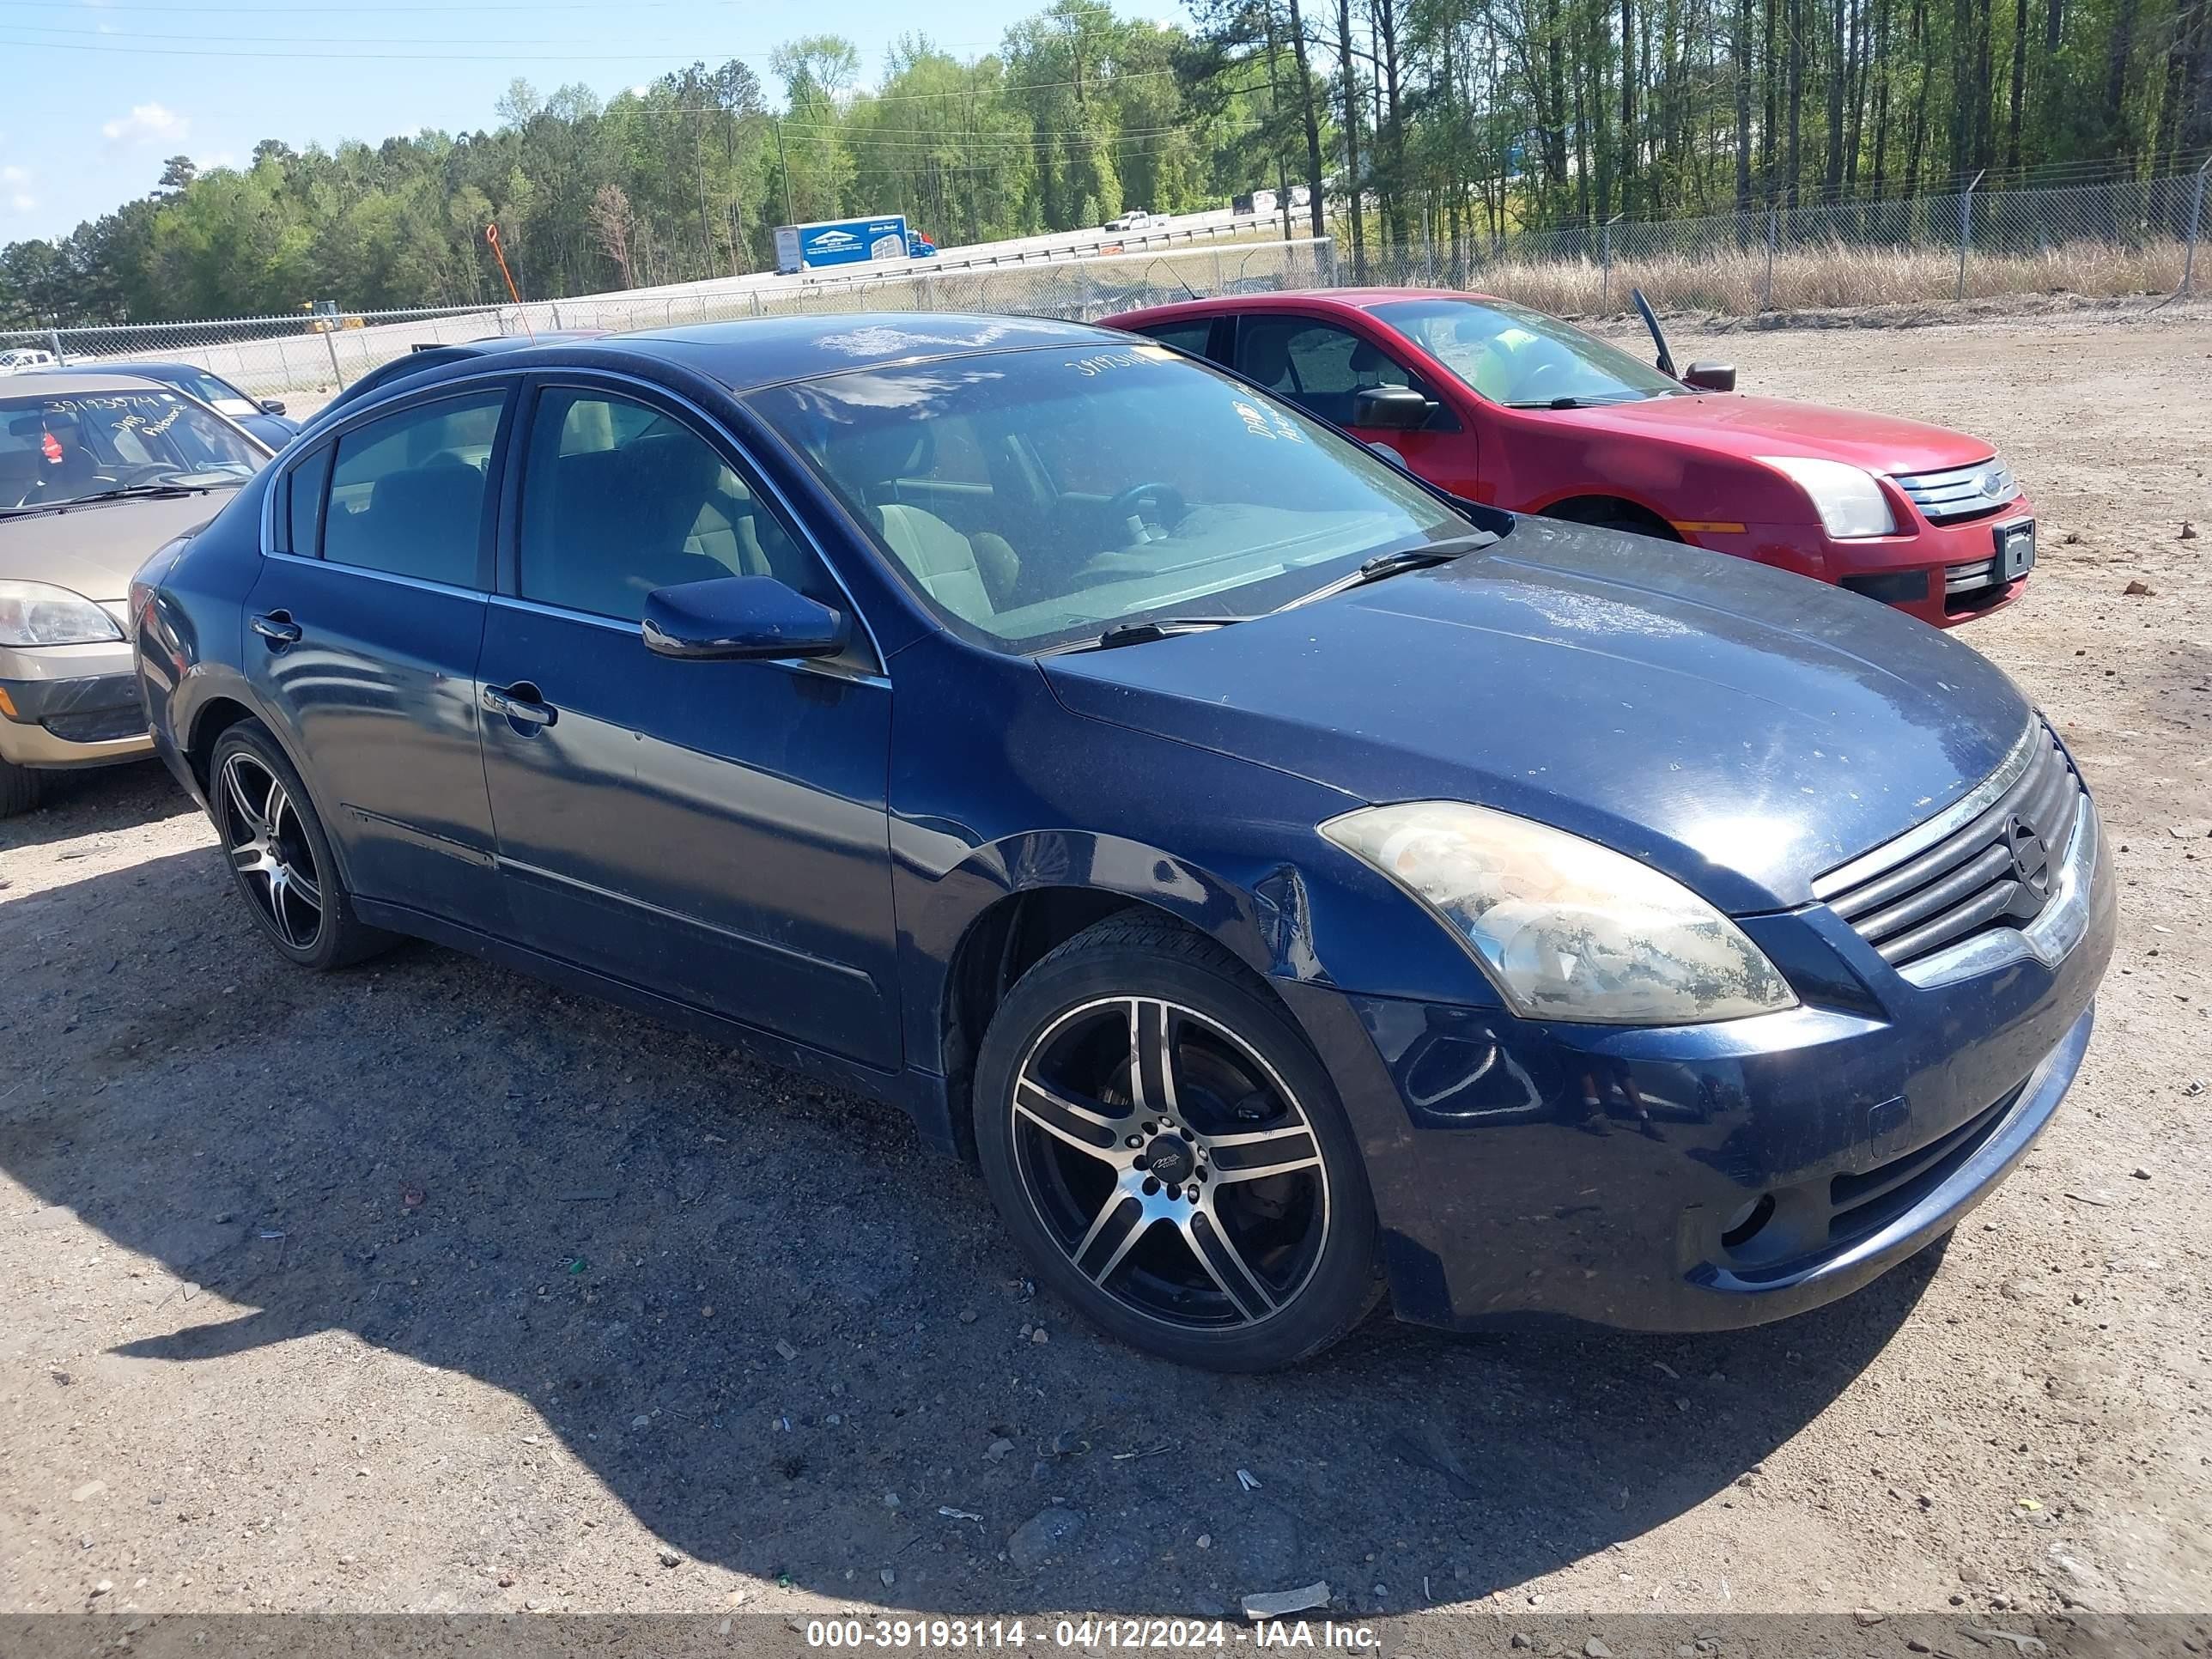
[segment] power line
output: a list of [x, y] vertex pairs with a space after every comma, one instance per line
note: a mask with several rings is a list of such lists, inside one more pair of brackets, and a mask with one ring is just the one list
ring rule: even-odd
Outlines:
[[[453, 3], [348, 4], [320, 13], [290, 4], [270, 5], [169, 3], [167, 0], [102, 0], [101, 12], [155, 12], [172, 16], [179, 13], [278, 17], [292, 20], [320, 15], [340, 21], [375, 15], [449, 15], [460, 12], [502, 13], [588, 12], [603, 15], [608, 9], [605, 0], [453, 0]], [[82, 0], [0, 0], [0, 9], [55, 10], [82, 14]], [[696, 9], [697, 0], [623, 0], [623, 10]], [[1115, 15], [1110, 4], [1067, 8], [1084, 15]]]
[[[159, 56], [223, 59], [236, 62], [276, 61], [382, 61], [408, 63], [479, 62], [602, 64], [611, 61], [666, 61], [673, 54], [664, 52], [631, 53], [609, 51], [584, 55], [455, 53], [443, 51], [408, 53], [367, 52], [362, 51], [255, 52], [222, 50], [201, 51], [181, 47], [134, 47], [0, 38], [0, 44], [30, 51], [70, 51], [97, 55]], [[0, 22], [0, 29], [21, 27]]]
[[[591, 38], [501, 35], [486, 37], [440, 36], [289, 34], [224, 34], [199, 30], [186, 32], [137, 29], [76, 28], [0, 19], [0, 27], [21, 33], [63, 36], [108, 45], [118, 51], [131, 41], [173, 41], [282, 46], [409, 46], [442, 50], [455, 45], [521, 46], [589, 46], [597, 43]], [[717, 46], [698, 56], [767, 57], [785, 43], [770, 46]], [[995, 40], [930, 42], [934, 52], [949, 58], [954, 47], [995, 49], [1004, 44], [1004, 35]], [[678, 37], [641, 37], [627, 33], [615, 38], [626, 43], [656, 38], [660, 44], [674, 46]], [[590, 9], [604, 14], [604, 5]]]
[[[349, 49], [327, 52], [202, 50], [177, 46], [135, 46], [113, 43], [131, 40], [208, 40], [247, 41], [256, 37], [140, 33], [126, 36], [97, 35], [100, 43], [0, 38], [0, 44], [31, 50], [74, 51], [97, 55], [167, 56], [223, 59], [239, 62], [286, 61], [482, 62], [593, 64], [611, 60], [664, 62], [672, 58], [706, 58], [724, 54], [723, 49], [704, 52], [690, 50], [625, 52], [604, 50], [588, 54], [551, 54], [514, 52], [456, 53], [446, 48], [451, 44], [501, 44], [495, 41], [358, 40], [358, 44], [415, 45], [425, 50], [410, 52], [373, 52]], [[1071, 89], [1081, 85], [1108, 88], [1122, 82], [1176, 77], [1177, 70], [1170, 69], [1113, 71], [1084, 81], [998, 83], [976, 89], [986, 92]], [[855, 94], [873, 102], [924, 101], [969, 96], [966, 91], [935, 93]], [[22, 33], [94, 34], [98, 32], [50, 30], [0, 21], [0, 28]], [[726, 53], [728, 58], [760, 57], [769, 53], [740, 50]], [[326, 43], [341, 46], [349, 43], [342, 38]], [[301, 37], [296, 44], [316, 44]]]

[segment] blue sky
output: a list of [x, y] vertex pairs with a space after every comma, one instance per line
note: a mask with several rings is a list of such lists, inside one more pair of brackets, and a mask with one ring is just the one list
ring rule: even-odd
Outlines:
[[[0, 0], [0, 242], [58, 234], [153, 186], [165, 156], [186, 153], [203, 167], [241, 163], [263, 137], [306, 144], [496, 125], [495, 104], [512, 77], [523, 76], [543, 90], [580, 80], [605, 97], [694, 60], [745, 59], [772, 89], [768, 56], [778, 43], [803, 33], [835, 31], [855, 41], [872, 82], [893, 39], [917, 28], [962, 58], [994, 49], [1008, 24], [1039, 9], [1044, 0], [960, 0], [918, 9], [908, 0], [244, 0], [202, 4], [177, 0]], [[1123, 14], [1178, 20], [1175, 0], [1123, 0]]]

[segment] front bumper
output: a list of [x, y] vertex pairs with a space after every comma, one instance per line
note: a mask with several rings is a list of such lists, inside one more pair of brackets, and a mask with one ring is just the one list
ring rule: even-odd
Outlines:
[[1816, 526], [1787, 525], [1698, 526], [1682, 530], [1687, 539], [1701, 546], [1757, 560], [1862, 592], [1939, 628], [1954, 627], [2006, 607], [2023, 594], [2029, 577], [2003, 582], [1989, 569], [1994, 526], [2033, 517], [2033, 507], [2023, 495], [1990, 515], [1942, 526], [1931, 523], [1901, 499], [1893, 503], [1893, 514], [1905, 531], [1898, 535], [1844, 540], [1830, 538]]
[[52, 647], [35, 653], [21, 651], [0, 652], [0, 760], [27, 768], [63, 769], [134, 761], [154, 752], [128, 647]]
[[1909, 983], [1824, 906], [1741, 924], [1799, 986], [1800, 1008], [1723, 1024], [1654, 1030], [1528, 1022], [1504, 1012], [1346, 994], [1305, 981], [1278, 983], [1334, 1077], [1362, 1145], [1382, 1223], [1393, 1297], [1401, 1317], [1455, 1328], [1536, 1316], [1645, 1331], [1712, 1331], [1765, 1322], [1814, 1308], [1860, 1287], [1950, 1230], [2009, 1172], [2050, 1118], [2080, 1068], [2114, 933], [2113, 882], [2093, 842], [2094, 878], [2083, 884], [2074, 943], [2055, 962], [2027, 949], [1937, 985]]

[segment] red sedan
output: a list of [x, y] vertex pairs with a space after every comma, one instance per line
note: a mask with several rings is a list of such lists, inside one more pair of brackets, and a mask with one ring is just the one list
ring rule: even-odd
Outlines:
[[2033, 509], [2008, 467], [1984, 441], [1934, 425], [1828, 407], [1735, 394], [1732, 367], [1695, 362], [1676, 376], [1554, 319], [1492, 297], [1419, 289], [1349, 289], [1224, 296], [1127, 313], [1108, 322], [1224, 365], [1367, 441], [1393, 449], [1414, 472], [1458, 495], [1513, 509], [1615, 527], [1737, 555], [1841, 585], [1944, 627], [1985, 615], [2019, 597], [2036, 555]]

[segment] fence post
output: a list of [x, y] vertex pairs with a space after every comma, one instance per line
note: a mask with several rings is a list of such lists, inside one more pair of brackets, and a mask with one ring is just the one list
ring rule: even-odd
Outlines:
[[1966, 268], [1972, 233], [1972, 196], [1985, 173], [1984, 169], [1977, 173], [1961, 197], [1961, 220], [1958, 260], [1958, 273], [1955, 298], [1963, 302], [1966, 285]]
[[1601, 225], [1601, 283], [1600, 315], [1607, 314], [1609, 311], [1610, 256], [1610, 234], [1612, 225], [1623, 216], [1617, 214]]
[[1778, 230], [1778, 209], [1771, 203], [1767, 216], [1765, 277], [1760, 310], [1762, 313], [1771, 308], [1774, 259]]
[[343, 391], [346, 386], [339, 363], [335, 343], [335, 330], [325, 330], [323, 335], [331, 367], [333, 378], [339, 391]]
[[2176, 297], [2189, 295], [2191, 290], [2194, 258], [2206, 191], [2207, 172], [2212, 170], [2212, 158], [2209, 158], [2195, 174], [2193, 197], [2189, 217], [2184, 270]]
[[[69, 360], [62, 344], [59, 329], [49, 329], [50, 345], [58, 365], [66, 365]], [[2199, 179], [2199, 195], [2201, 199], [2202, 189], [2202, 174]]]

